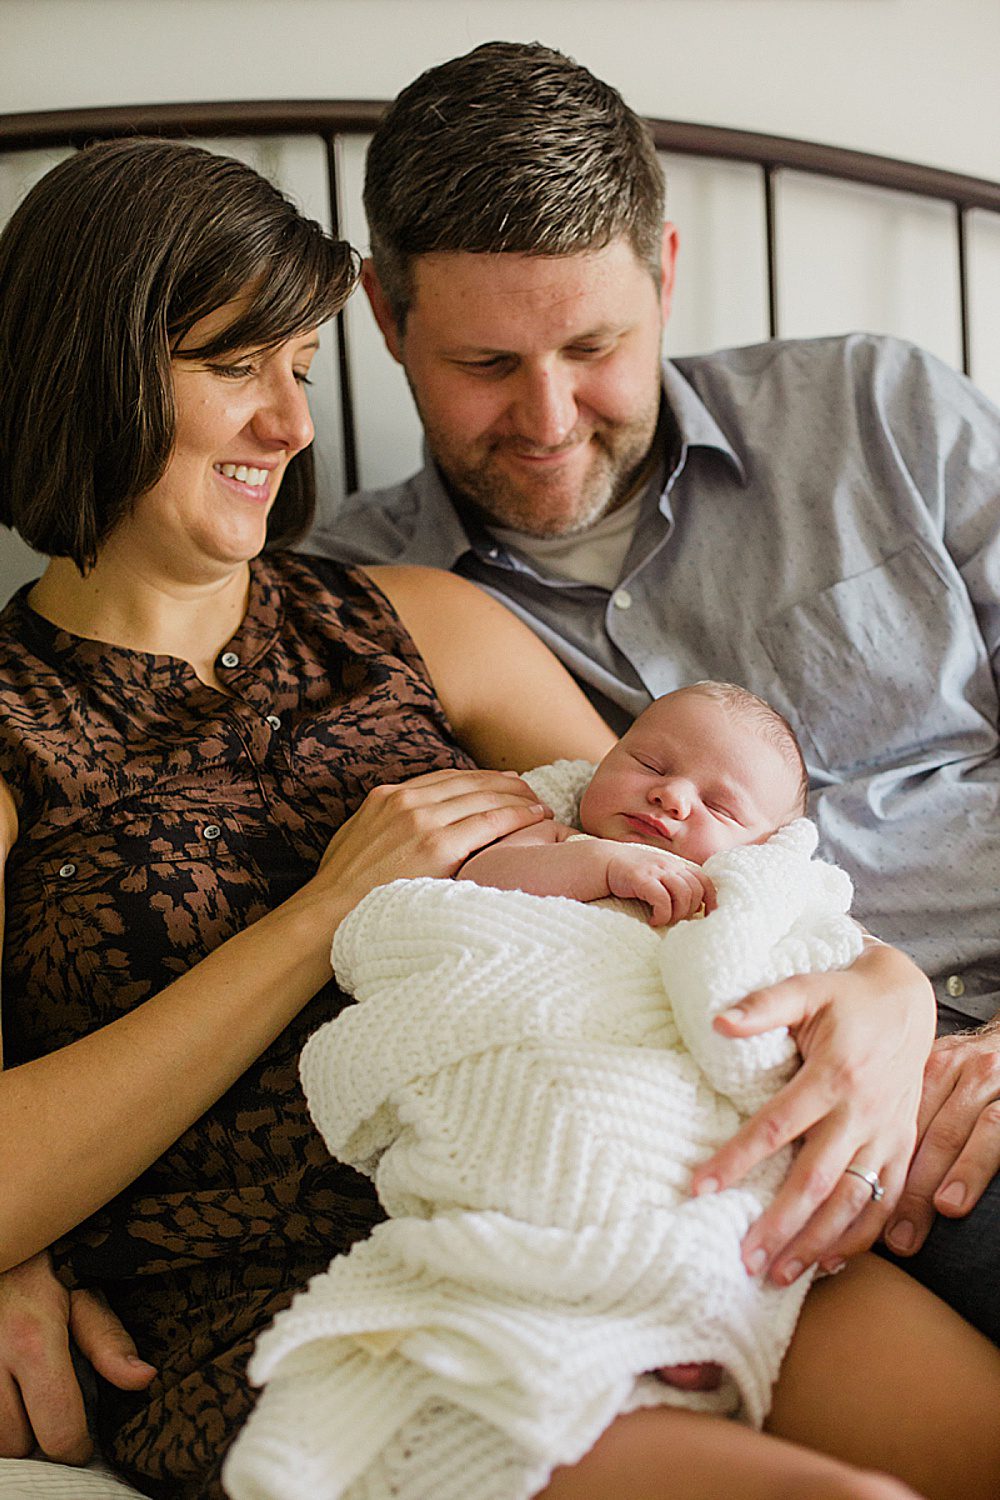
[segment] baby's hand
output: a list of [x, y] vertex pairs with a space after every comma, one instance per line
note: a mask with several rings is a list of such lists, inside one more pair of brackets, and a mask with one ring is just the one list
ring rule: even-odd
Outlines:
[[610, 893], [615, 896], [642, 900], [651, 907], [650, 920], [651, 925], [670, 925], [693, 916], [704, 906], [706, 913], [716, 908], [715, 887], [698, 865], [661, 849], [636, 844], [618, 845], [608, 859], [607, 880]]

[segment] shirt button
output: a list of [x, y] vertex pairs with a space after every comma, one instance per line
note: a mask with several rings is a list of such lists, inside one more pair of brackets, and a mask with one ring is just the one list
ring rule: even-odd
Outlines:
[[58, 874], [60, 878], [71, 878], [76, 872], [76, 865], [72, 863], [66, 863], [59, 869]]
[[239, 665], [239, 657], [234, 651], [225, 651], [220, 658], [220, 664], [226, 668], [233, 668]]
[[212, 841], [218, 839], [221, 835], [221, 826], [214, 824], [208, 824], [202, 830], [202, 837], [207, 840]]
[[281, 726], [281, 721], [280, 717], [274, 714], [270, 714], [266, 716], [265, 722], [272, 730], [277, 731]]
[[960, 975], [952, 974], [946, 981], [945, 988], [948, 995], [953, 998], [959, 998], [964, 995], [966, 987], [964, 981]]
[[630, 593], [627, 589], [622, 588], [617, 590], [612, 597], [612, 602], [616, 609], [627, 610], [632, 605], [632, 597]]

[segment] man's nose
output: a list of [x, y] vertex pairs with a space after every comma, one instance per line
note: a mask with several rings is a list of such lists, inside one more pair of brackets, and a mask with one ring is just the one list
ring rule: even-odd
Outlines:
[[554, 364], [547, 364], [538, 368], [527, 367], [522, 371], [513, 414], [516, 435], [539, 448], [558, 448], [571, 434], [577, 422], [577, 408], [572, 373]]
[[649, 799], [666, 815], [685, 821], [690, 815], [694, 799], [694, 793], [691, 784], [683, 778], [671, 777], [659, 783], [649, 790]]
[[253, 420], [254, 430], [259, 439], [270, 447], [283, 449], [290, 454], [300, 451], [313, 441], [314, 429], [304, 386], [292, 376], [283, 373], [271, 382]]

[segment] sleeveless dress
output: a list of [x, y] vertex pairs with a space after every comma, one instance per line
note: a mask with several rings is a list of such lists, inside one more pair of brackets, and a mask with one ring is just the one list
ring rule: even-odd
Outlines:
[[[128, 1012], [294, 892], [312, 875], [332, 834], [377, 785], [472, 762], [457, 745], [414, 645], [380, 591], [361, 574], [319, 559], [281, 553], [253, 561], [247, 616], [216, 662], [231, 698], [202, 685], [186, 663], [71, 636], [34, 613], [22, 590], [0, 615], [0, 772], [17, 802], [20, 832], [7, 864], [7, 917], [2, 979], [5, 1058], [9, 1067], [52, 1051]], [[53, 1247], [56, 1265], [66, 1284], [100, 1287], [159, 1374], [149, 1391], [136, 1394], [101, 1385], [98, 1425], [103, 1450], [142, 1490], [174, 1500], [222, 1496], [218, 1475], [224, 1453], [254, 1401], [243, 1373], [257, 1334], [329, 1257], [365, 1235], [382, 1215], [368, 1180], [330, 1158], [308, 1115], [296, 1067], [306, 1037], [347, 1003], [331, 980], [244, 1075], [136, 1181]]]

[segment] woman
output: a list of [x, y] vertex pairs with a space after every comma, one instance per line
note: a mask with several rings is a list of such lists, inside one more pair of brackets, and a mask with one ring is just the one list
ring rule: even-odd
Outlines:
[[[159, 1371], [149, 1392], [102, 1391], [100, 1429], [108, 1453], [151, 1495], [218, 1496], [220, 1459], [251, 1402], [242, 1371], [257, 1332], [331, 1253], [365, 1234], [379, 1214], [367, 1185], [327, 1158], [306, 1116], [295, 1065], [304, 1038], [343, 1003], [329, 981], [329, 939], [338, 922], [371, 887], [400, 875], [450, 875], [472, 851], [545, 815], [524, 784], [505, 771], [567, 754], [597, 758], [611, 737], [546, 651], [499, 606], [457, 578], [401, 568], [359, 573], [269, 549], [302, 533], [311, 515], [310, 422], [304, 389], [320, 326], [342, 303], [354, 280], [353, 258], [246, 167], [185, 146], [134, 140], [90, 149], [57, 168], [26, 198], [0, 243], [0, 517], [51, 558], [44, 575], [0, 616], [0, 847], [6, 860], [5, 1029], [8, 1071], [0, 1077], [1, 1265], [8, 1268], [51, 1243], [64, 1281], [100, 1286]], [[850, 1466], [889, 1467], [933, 1496], [986, 1496], [1000, 1464], [986, 1437], [968, 1454], [983, 1402], [1000, 1398], [1000, 1370], [992, 1350], [925, 1294], [879, 1265], [833, 1282], [804, 1321], [776, 1402], [776, 1429], [837, 1459], [681, 1412], [638, 1414], [617, 1423], [582, 1465], [553, 1479], [552, 1496], [899, 1495], [900, 1487]], [[950, 1385], [929, 1397], [935, 1440], [899, 1444], [921, 1368], [900, 1327], [909, 1324], [948, 1368]], [[901, 1366], [897, 1385], [871, 1391], [865, 1412], [843, 1407], [844, 1371], [861, 1333]]]

